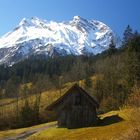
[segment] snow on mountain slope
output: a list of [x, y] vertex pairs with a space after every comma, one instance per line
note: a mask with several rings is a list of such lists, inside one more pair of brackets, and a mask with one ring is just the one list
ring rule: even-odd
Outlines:
[[74, 55], [90, 55], [90, 54], [94, 55], [100, 53], [105, 50], [109, 48], [109, 45], [112, 39], [116, 45], [118, 44], [116, 35], [113, 32], [108, 26], [101, 22], [94, 20], [87, 20], [82, 18], [78, 16], [75, 16], [71, 21], [58, 23], [53, 21], [50, 21], [42, 20], [36, 17], [29, 19], [22, 19], [18, 26], [13, 30], [14, 31], [9, 32], [2, 37], [0, 39], [0, 64], [5, 63], [9, 65], [11, 65], [15, 63], [32, 55], [41, 54], [51, 57], [56, 56], [62, 56], [71, 54]]

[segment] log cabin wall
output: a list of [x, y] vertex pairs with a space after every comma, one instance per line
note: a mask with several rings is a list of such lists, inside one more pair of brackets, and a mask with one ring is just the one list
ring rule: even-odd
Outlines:
[[76, 91], [73, 91], [65, 101], [65, 103], [63, 103], [60, 110], [61, 110], [58, 117], [58, 126], [60, 127], [75, 128], [89, 126], [95, 125], [97, 122], [96, 107], [91, 104], [86, 97], [82, 94]]

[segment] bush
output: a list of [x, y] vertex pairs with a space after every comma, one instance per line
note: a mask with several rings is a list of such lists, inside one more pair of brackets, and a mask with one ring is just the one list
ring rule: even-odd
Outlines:
[[25, 106], [21, 109], [20, 116], [20, 127], [25, 127], [30, 126], [36, 123], [36, 115], [34, 109], [33, 109], [28, 105], [30, 104], [25, 104]]
[[140, 107], [140, 88], [139, 88], [135, 86], [132, 90], [132, 92], [128, 98], [127, 103], [128, 106], [136, 107]]
[[112, 98], [114, 97], [109, 96], [109, 97], [103, 99], [100, 105], [100, 109], [99, 112], [106, 113], [107, 112], [118, 108], [118, 105], [116, 104], [118, 104], [116, 99]]

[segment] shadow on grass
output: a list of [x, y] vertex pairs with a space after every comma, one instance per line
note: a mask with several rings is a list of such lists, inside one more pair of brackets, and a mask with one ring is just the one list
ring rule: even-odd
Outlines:
[[102, 119], [99, 119], [98, 125], [100, 126], [104, 126], [116, 123], [123, 121], [123, 118], [122, 118], [117, 115], [112, 115], [114, 116], [109, 116]]

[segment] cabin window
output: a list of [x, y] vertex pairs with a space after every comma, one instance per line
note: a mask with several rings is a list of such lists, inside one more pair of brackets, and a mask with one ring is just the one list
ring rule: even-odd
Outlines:
[[75, 100], [75, 105], [80, 105], [81, 103], [81, 96], [80, 95], [76, 95]]

